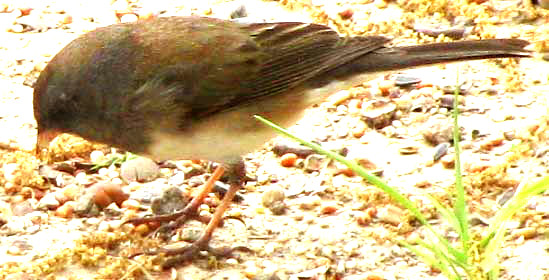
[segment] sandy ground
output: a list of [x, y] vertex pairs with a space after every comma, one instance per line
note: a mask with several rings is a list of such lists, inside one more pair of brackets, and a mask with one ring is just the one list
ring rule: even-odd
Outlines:
[[[55, 207], [48, 210], [38, 209], [39, 201], [28, 196], [35, 191], [44, 197], [47, 193], [63, 192], [64, 187], [42, 182], [37, 174], [38, 162], [32, 152], [35, 144], [36, 126], [32, 112], [32, 84], [47, 62], [67, 43], [87, 31], [119, 21], [126, 13], [138, 16], [202, 15], [226, 18], [242, 4], [252, 20], [316, 22], [329, 25], [343, 34], [354, 35], [384, 34], [394, 38], [393, 44], [414, 44], [438, 40], [412, 31], [417, 24], [457, 27], [465, 23], [466, 38], [517, 37], [531, 41], [534, 49], [546, 51], [548, 12], [519, 1], [487, 1], [480, 4], [438, 1], [249, 1], [137, 1], [129, 3], [122, 1], [29, 1], [0, 4], [0, 47], [0, 152], [0, 171], [3, 175], [0, 211], [3, 223], [0, 233], [0, 274], [3, 279], [399, 279], [445, 279], [394, 240], [425, 236], [425, 230], [379, 190], [332, 163], [329, 168], [310, 168], [309, 158], [292, 167], [283, 167], [271, 148], [289, 140], [277, 138], [267, 143], [263, 149], [246, 156], [248, 170], [252, 178], [241, 193], [245, 200], [231, 206], [229, 213], [244, 221], [228, 220], [215, 234], [213, 244], [247, 246], [253, 253], [239, 253], [228, 259], [203, 258], [160, 272], [155, 257], [128, 260], [128, 250], [144, 245], [135, 228], [117, 228], [124, 215], [112, 216], [102, 211], [85, 218], [64, 214]], [[324, 103], [308, 110], [305, 117], [291, 129], [308, 138], [347, 148], [352, 156], [367, 163], [372, 170], [382, 170], [382, 179], [416, 202], [428, 215], [429, 221], [450, 238], [456, 237], [435, 213], [434, 208], [422, 195], [427, 193], [446, 201], [454, 183], [452, 163], [454, 149], [450, 146], [447, 157], [433, 163], [434, 145], [424, 140], [427, 134], [443, 135], [451, 121], [451, 112], [442, 105], [443, 89], [455, 86], [457, 77], [466, 91], [462, 98], [460, 125], [463, 129], [462, 160], [471, 216], [488, 222], [501, 206], [498, 202], [503, 194], [512, 193], [519, 185], [537, 181], [547, 174], [547, 99], [549, 71], [546, 60], [536, 59], [475, 61], [405, 70], [406, 76], [420, 78], [420, 86], [394, 87], [394, 75], [383, 76], [336, 95], [341, 100]], [[549, 275], [547, 233], [549, 197], [542, 195], [534, 198], [509, 224], [509, 234], [501, 254], [502, 279], [546, 279]], [[365, 125], [362, 108], [371, 100], [380, 100], [398, 105], [396, 117], [385, 128], [375, 129]], [[283, 192], [284, 214], [276, 215], [262, 202], [274, 189]], [[174, 168], [163, 168], [162, 179], [145, 185], [161, 188], [177, 173]], [[119, 174], [117, 166], [88, 180], [95, 181], [103, 175], [111, 179]], [[186, 225], [186, 231], [201, 229], [200, 222]], [[478, 233], [487, 226], [481, 223], [473, 227]]]

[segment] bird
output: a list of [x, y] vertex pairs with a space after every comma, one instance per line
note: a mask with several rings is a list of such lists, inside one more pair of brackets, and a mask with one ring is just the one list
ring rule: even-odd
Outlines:
[[33, 102], [34, 116], [37, 122], [37, 154], [44, 150], [59, 133], [68, 133], [158, 160], [182, 158], [213, 161], [219, 164], [196, 197], [181, 211], [162, 217], [144, 218], [134, 222], [183, 220], [196, 214], [197, 208], [224, 172], [228, 177], [229, 188], [199, 239], [184, 247], [156, 251], [176, 256], [181, 260], [192, 260], [200, 250], [221, 256], [230, 255], [232, 248], [212, 248], [209, 244], [214, 231], [219, 225], [234, 196], [246, 180], [245, 167], [242, 156], [258, 148], [276, 133], [252, 117], [257, 114], [282, 126], [290, 126], [300, 119], [307, 107], [320, 102], [332, 93], [367, 81], [379, 73], [438, 63], [480, 59], [531, 56], [531, 52], [525, 49], [529, 42], [521, 39], [486, 39], [402, 46], [385, 46], [392, 40], [384, 36], [341, 36], [331, 28], [320, 24], [297, 22], [278, 22], [246, 23], [199, 16], [175, 16], [100, 27], [75, 39], [54, 56], [40, 74], [34, 85]]

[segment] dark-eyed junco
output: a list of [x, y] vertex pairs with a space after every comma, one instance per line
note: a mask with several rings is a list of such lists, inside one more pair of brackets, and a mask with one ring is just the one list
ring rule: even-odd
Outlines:
[[428, 44], [415, 46], [385, 47], [389, 39], [382, 36], [341, 37], [333, 30], [323, 25], [293, 22], [246, 24], [204, 17], [168, 17], [146, 21], [111, 25], [88, 33], [74, 40], [53, 58], [38, 78], [34, 90], [34, 113], [38, 126], [37, 151], [42, 151], [58, 133], [70, 133], [160, 160], [179, 158], [212, 160], [222, 164], [187, 209], [170, 217], [191, 216], [224, 169], [229, 173], [231, 186], [200, 239], [188, 247], [178, 250], [165, 250], [170, 254], [180, 254], [183, 259], [190, 258], [199, 250], [213, 250], [208, 245], [212, 234], [233, 197], [243, 182], [245, 172], [241, 156], [257, 148], [273, 135], [273, 131], [256, 120], [252, 115], [260, 115], [283, 126], [291, 125], [300, 118], [305, 108], [319, 102], [329, 94], [368, 80], [368, 74], [436, 63], [477, 59], [511, 57], [526, 57], [531, 54], [523, 48], [530, 43], [517, 39], [497, 39]]

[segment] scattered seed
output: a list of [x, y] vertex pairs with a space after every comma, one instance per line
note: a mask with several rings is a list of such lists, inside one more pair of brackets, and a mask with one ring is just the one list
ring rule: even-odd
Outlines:
[[419, 151], [419, 147], [418, 147], [414, 145], [407, 145], [399, 148], [399, 150], [400, 154], [404, 155], [408, 155], [415, 154]]
[[129, 199], [127, 200], [126, 200], [122, 203], [121, 208], [125, 208], [129, 209], [138, 210], [141, 208], [141, 205], [137, 200]]
[[56, 209], [55, 215], [62, 218], [71, 218], [73, 214], [74, 210], [74, 204], [69, 202], [67, 202]]
[[134, 229], [135, 232], [140, 235], [143, 236], [147, 235], [150, 231], [151, 230], [149, 226], [145, 223], [137, 225]]
[[438, 144], [435, 148], [435, 151], [433, 156], [433, 160], [436, 161], [440, 160], [443, 156], [447, 154], [448, 150], [449, 146], [450, 148], [450, 143], [440, 143], [442, 144]]
[[440, 161], [443, 167], [447, 169], [453, 169], [455, 166], [455, 156], [453, 155], [445, 155], [440, 158]]
[[295, 154], [293, 153], [287, 153], [283, 155], [280, 160], [280, 164], [284, 167], [293, 167], [295, 164], [298, 158], [299, 157]]
[[348, 8], [343, 10], [338, 13], [341, 18], [341, 19], [346, 20], [351, 19], [354, 13], [354, 11], [352, 9]]
[[365, 122], [371, 127], [376, 129], [380, 129], [390, 125], [394, 117], [397, 107], [395, 103], [383, 100], [370, 100], [367, 104], [363, 104], [362, 111], [362, 116]]
[[352, 130], [351, 133], [355, 138], [359, 138], [363, 136], [364, 135], [367, 128], [367, 125], [362, 121], [358, 121]]
[[331, 95], [327, 100], [328, 103], [334, 106], [336, 106], [351, 98], [353, 96], [352, 95], [351, 91], [347, 90], [341, 90]]
[[335, 201], [329, 201], [327, 202], [323, 202], [321, 205], [320, 209], [320, 213], [325, 214], [332, 214], [338, 211], [340, 207]]
[[378, 87], [381, 92], [382, 95], [384, 96], [388, 96], [390, 92], [391, 91], [389, 90], [395, 86], [395, 82], [391, 80], [382, 80], [378, 83]]

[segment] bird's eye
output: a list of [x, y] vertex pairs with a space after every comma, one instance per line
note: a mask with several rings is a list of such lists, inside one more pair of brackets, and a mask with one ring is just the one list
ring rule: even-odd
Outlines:
[[54, 93], [56, 93], [49, 96], [53, 96], [57, 95], [57, 99], [54, 98], [54, 100], [50, 100], [50, 102], [56, 102], [55, 107], [76, 108], [78, 107], [79, 99], [78, 101], [79, 97], [78, 94], [69, 94], [65, 91], [60, 91], [52, 89], [48, 89], [51, 90], [55, 90], [50, 92]]
[[43, 97], [47, 98], [46, 103], [49, 105], [46, 107], [50, 109], [43, 112], [47, 114], [47, 119], [53, 120], [61, 122], [70, 116], [70, 112], [77, 109], [76, 99], [77, 97], [73, 94], [67, 94], [67, 91], [58, 90], [58, 88], [52, 85], [48, 87], [48, 93], [43, 96]]
[[69, 98], [68, 97], [66, 93], [62, 92], [59, 94], [59, 97], [60, 101], [64, 102], [65, 101]]

